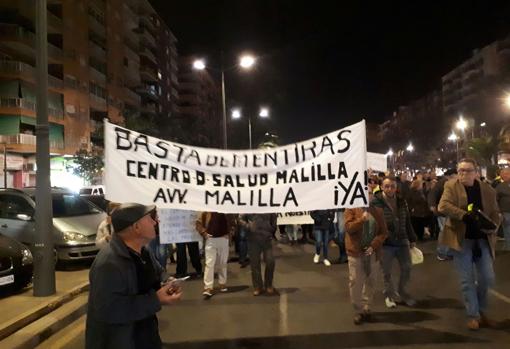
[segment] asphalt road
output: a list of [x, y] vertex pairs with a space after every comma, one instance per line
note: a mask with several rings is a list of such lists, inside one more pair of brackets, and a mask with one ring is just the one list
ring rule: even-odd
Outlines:
[[[419, 302], [415, 308], [399, 306], [395, 309], [387, 309], [384, 304], [381, 288], [382, 282], [380, 277], [375, 300], [373, 321], [359, 326], [354, 325], [352, 319], [354, 314], [349, 300], [347, 264], [334, 264], [330, 267], [312, 264], [313, 249], [311, 245], [290, 246], [283, 244], [276, 244], [277, 259], [275, 278], [275, 286], [282, 292], [280, 297], [252, 296], [250, 268], [240, 269], [237, 263], [229, 263], [229, 292], [215, 295], [211, 300], [202, 300], [202, 281], [196, 280], [186, 282], [184, 297], [179, 304], [164, 308], [159, 314], [161, 336], [166, 347], [174, 349], [287, 348], [299, 349], [312, 348], [374, 348], [378, 347], [397, 348], [404, 346], [410, 348], [507, 348], [510, 340], [510, 252], [499, 252], [496, 262], [497, 282], [490, 296], [491, 309], [489, 315], [500, 323], [500, 329], [482, 329], [476, 332], [468, 331], [465, 326], [465, 317], [458, 281], [451, 262], [440, 262], [435, 259], [433, 241], [420, 245], [425, 253], [425, 263], [414, 268], [409, 289]], [[83, 332], [66, 347], [71, 348], [83, 348]], [[330, 253], [336, 258], [338, 250], [333, 248]]]

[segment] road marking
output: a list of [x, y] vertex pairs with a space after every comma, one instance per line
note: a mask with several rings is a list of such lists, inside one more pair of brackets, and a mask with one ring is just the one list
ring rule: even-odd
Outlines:
[[510, 298], [492, 289], [490, 289], [489, 292], [496, 297], [501, 300], [509, 304], [510, 304]]
[[287, 292], [283, 291], [280, 296], [279, 309], [280, 314], [279, 331], [279, 335], [281, 336], [285, 336], [289, 334], [288, 323], [288, 297]]

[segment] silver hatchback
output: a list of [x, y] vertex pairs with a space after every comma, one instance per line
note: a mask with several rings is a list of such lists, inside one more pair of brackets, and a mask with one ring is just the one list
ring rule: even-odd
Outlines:
[[[106, 218], [106, 213], [92, 203], [65, 189], [59, 188], [51, 188], [53, 212], [53, 231], [55, 247], [58, 260], [65, 261], [91, 259], [99, 252], [95, 244], [95, 239], [98, 225]], [[36, 236], [34, 216], [35, 212], [35, 188], [26, 188], [22, 189], [0, 189], [0, 233], [10, 237], [25, 244], [29, 247], [33, 246]]]

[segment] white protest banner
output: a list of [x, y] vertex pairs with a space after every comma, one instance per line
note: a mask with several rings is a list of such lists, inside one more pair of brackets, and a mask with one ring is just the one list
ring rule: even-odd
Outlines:
[[310, 216], [310, 212], [306, 211], [299, 211], [301, 212], [296, 212], [278, 213], [277, 216], [277, 225], [285, 225], [306, 224], [314, 224], [314, 219]]
[[371, 152], [367, 152], [367, 165], [368, 169], [376, 171], [385, 172], [387, 171], [387, 158], [385, 154], [375, 153]]
[[302, 142], [276, 148], [251, 150], [225, 150], [194, 147], [158, 139], [110, 123], [105, 120], [105, 182], [107, 199], [116, 202], [138, 202], [144, 204], [155, 204], [161, 208], [168, 208], [231, 213], [276, 213], [367, 206], [366, 133], [364, 120], [339, 130]]
[[198, 214], [198, 212], [186, 210], [164, 209], [158, 209], [160, 242], [164, 244], [173, 243], [200, 241], [202, 238], [195, 229], [195, 224]]

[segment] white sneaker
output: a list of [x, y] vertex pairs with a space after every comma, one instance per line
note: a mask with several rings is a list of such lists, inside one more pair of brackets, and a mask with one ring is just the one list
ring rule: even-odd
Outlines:
[[330, 265], [331, 267], [331, 264], [329, 260], [328, 259], [324, 259], [323, 261], [324, 265], [329, 267]]
[[385, 298], [385, 303], [387, 308], [396, 308], [397, 304], [392, 299], [388, 297]]
[[315, 253], [313, 260], [314, 263], [317, 264], [319, 263], [320, 259], [320, 255], [316, 254]]

